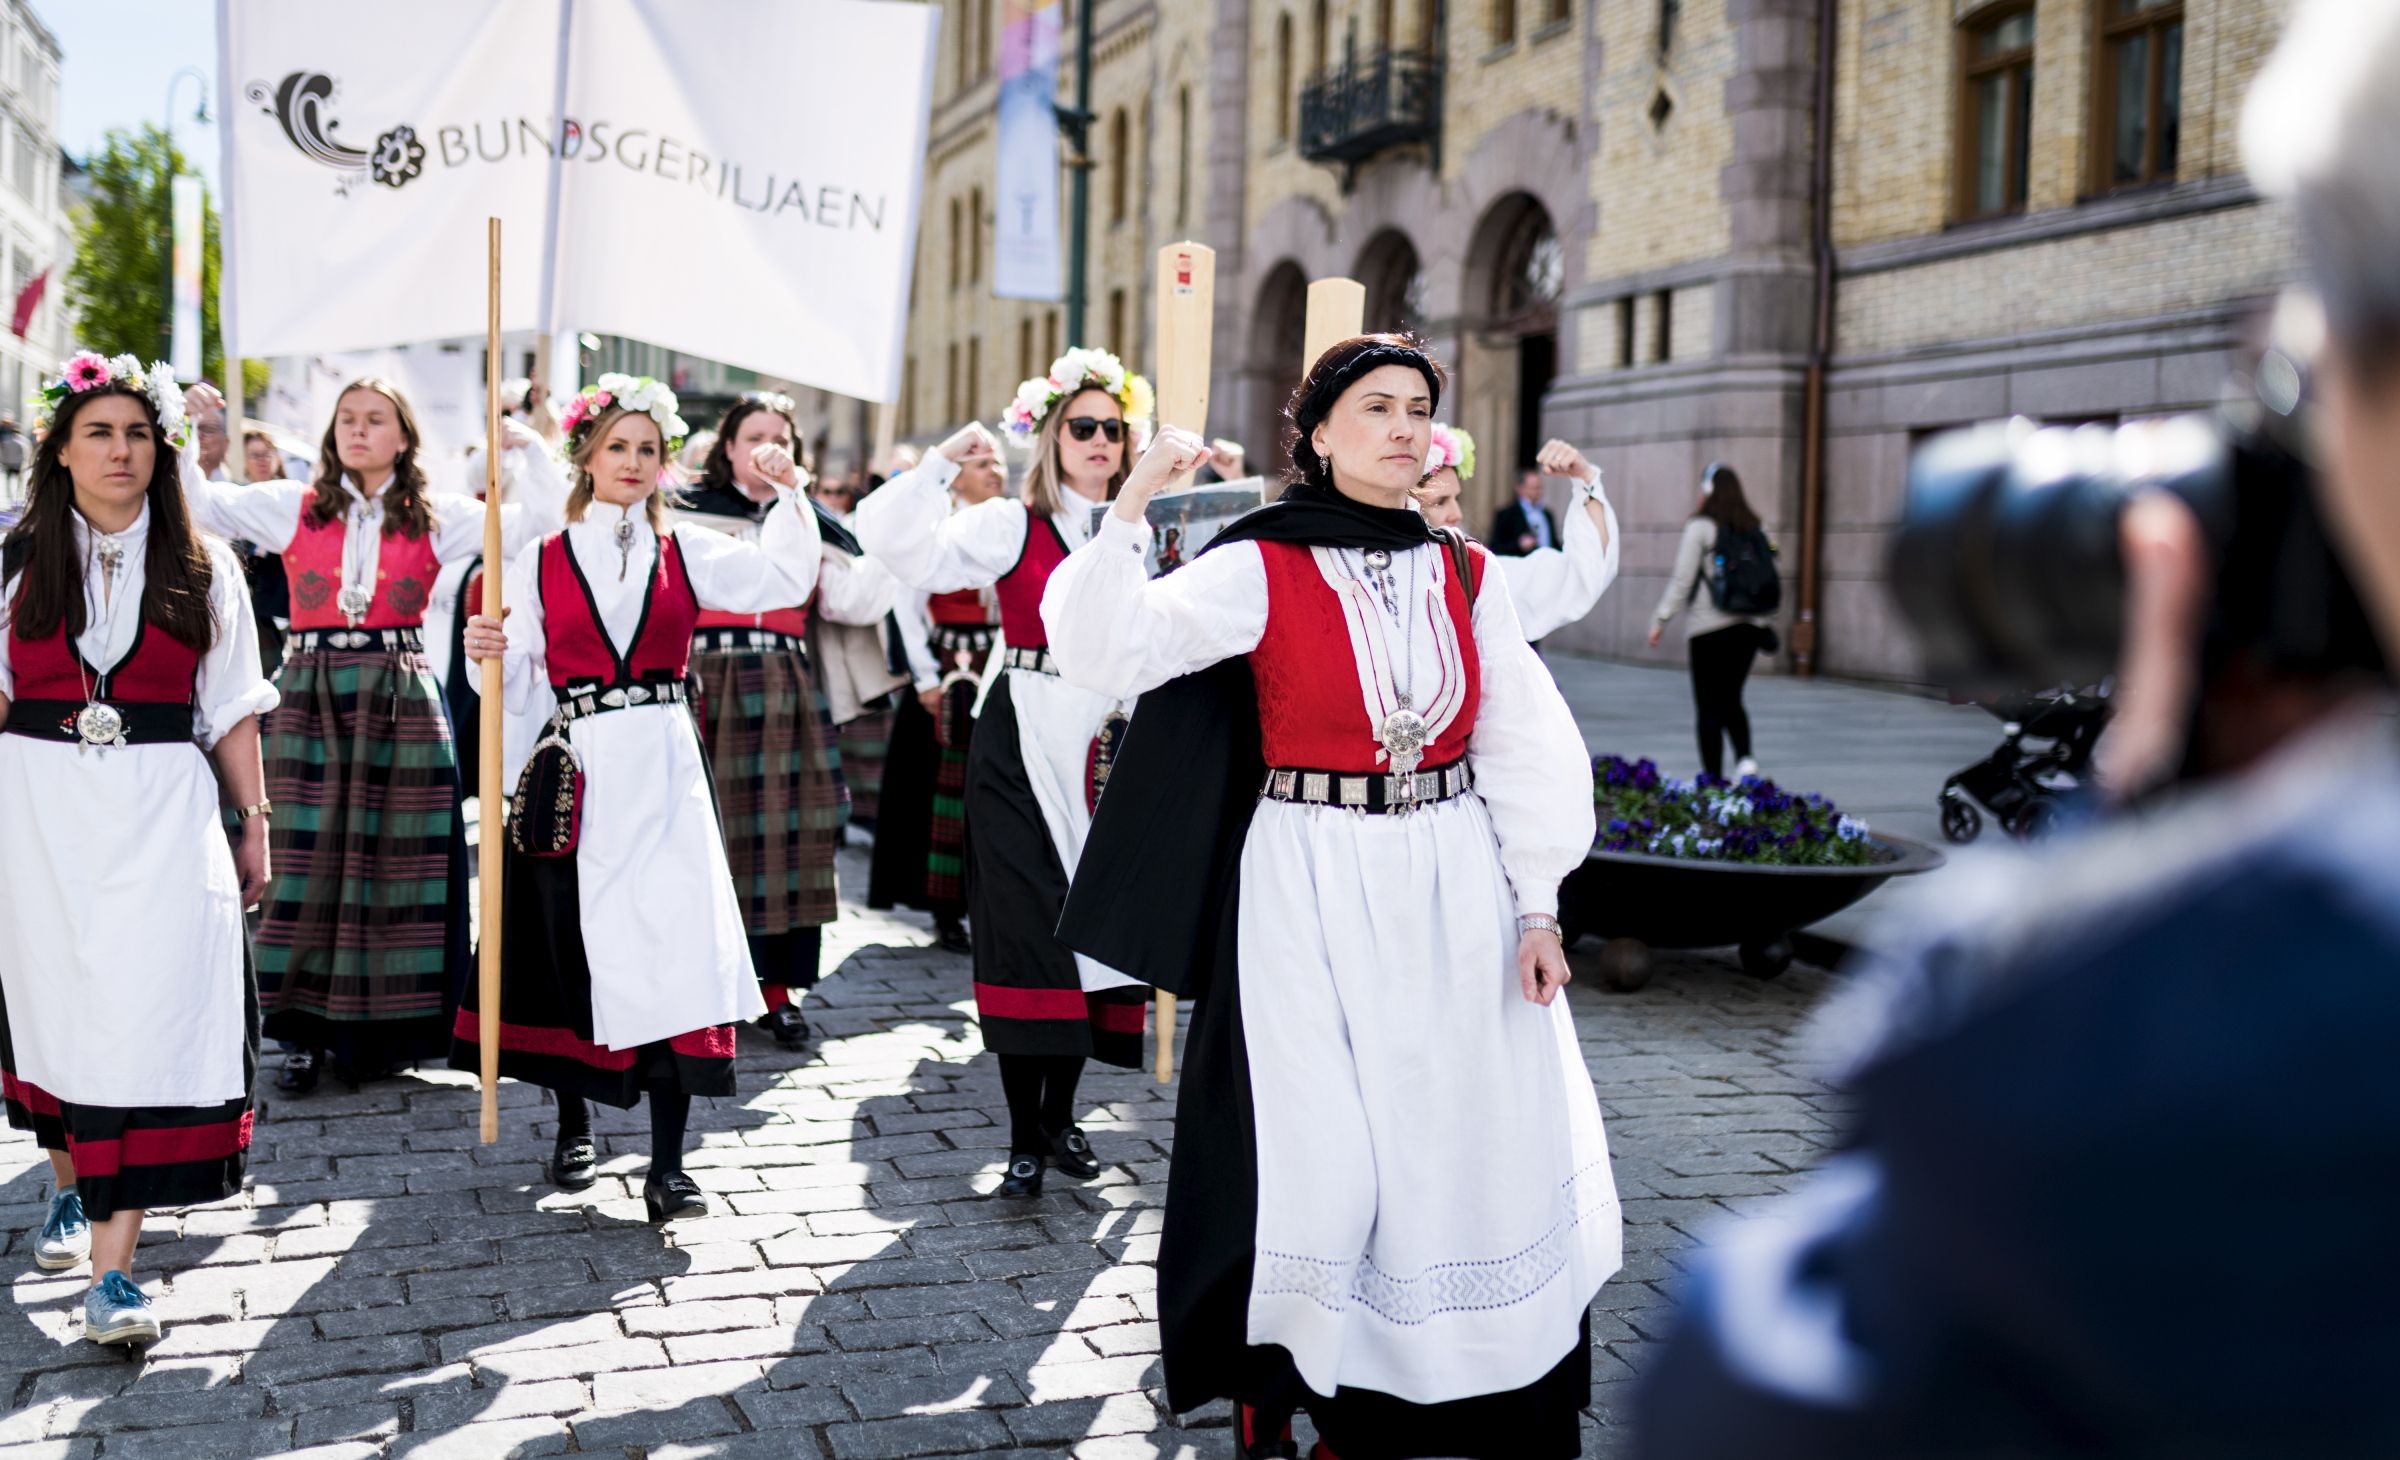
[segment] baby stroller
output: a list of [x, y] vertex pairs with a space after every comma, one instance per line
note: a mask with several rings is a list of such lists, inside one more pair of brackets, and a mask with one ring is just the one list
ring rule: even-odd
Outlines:
[[1979, 836], [1987, 813], [2018, 840], [2035, 840], [2055, 828], [2065, 797], [2083, 785], [2094, 747], [2109, 718], [2110, 708], [2104, 689], [2067, 690], [1975, 701], [2004, 723], [2004, 740], [1987, 758], [1947, 778], [1939, 797], [1941, 828], [1949, 842], [1964, 844]]

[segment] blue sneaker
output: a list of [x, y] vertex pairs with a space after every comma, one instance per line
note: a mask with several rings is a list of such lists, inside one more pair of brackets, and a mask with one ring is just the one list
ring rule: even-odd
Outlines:
[[148, 1296], [122, 1270], [109, 1270], [87, 1294], [84, 1307], [85, 1338], [99, 1344], [155, 1343], [162, 1331]]
[[89, 1259], [91, 1251], [91, 1229], [77, 1191], [70, 1187], [56, 1193], [51, 1202], [47, 1219], [37, 1238], [34, 1254], [37, 1266], [46, 1271], [60, 1271], [80, 1265]]

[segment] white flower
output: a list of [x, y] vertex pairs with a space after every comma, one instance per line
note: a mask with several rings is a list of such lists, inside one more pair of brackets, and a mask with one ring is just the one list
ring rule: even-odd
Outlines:
[[1868, 833], [1868, 826], [1863, 821], [1845, 814], [1838, 817], [1836, 827], [1836, 835], [1843, 840], [1857, 840], [1865, 838]]
[[614, 396], [618, 396], [635, 388], [636, 382], [633, 377], [621, 373], [609, 372], [600, 375], [595, 382], [597, 388]]

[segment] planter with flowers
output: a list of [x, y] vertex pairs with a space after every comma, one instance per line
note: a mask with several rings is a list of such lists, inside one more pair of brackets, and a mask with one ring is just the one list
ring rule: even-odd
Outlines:
[[1561, 887], [1561, 916], [1569, 943], [1586, 933], [1604, 936], [1603, 975], [1611, 987], [1629, 991], [1648, 982], [1650, 948], [1738, 947], [1746, 971], [1773, 978], [1792, 962], [1792, 934], [1857, 902], [1891, 877], [1924, 872], [1942, 864], [1941, 854], [1919, 843], [1872, 830], [1820, 795], [1792, 793], [1763, 778], [1673, 780], [1647, 760], [1629, 762], [1611, 755], [1594, 762], [1599, 835], [1585, 863]]

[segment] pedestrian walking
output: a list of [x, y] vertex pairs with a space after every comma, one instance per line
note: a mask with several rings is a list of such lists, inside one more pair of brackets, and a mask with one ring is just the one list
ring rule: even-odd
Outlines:
[[[44, 391], [49, 427], [33, 460], [29, 510], [0, 551], [0, 731], [0, 871], [0, 1086], [10, 1127], [31, 1132], [50, 1157], [54, 1194], [31, 1251], [37, 1268], [61, 1272], [90, 1261], [83, 1333], [100, 1344], [155, 1342], [162, 1325], [131, 1273], [145, 1211], [220, 1201], [239, 1192], [251, 1133], [255, 1000], [243, 914], [268, 884], [270, 837], [257, 720], [278, 698], [262, 675], [242, 575], [231, 551], [200, 536], [188, 511], [178, 457], [187, 445], [185, 405], [167, 368], [83, 352]], [[236, 807], [242, 831], [229, 847], [219, 806]]]
[[[825, 548], [811, 601], [758, 612], [701, 611], [696, 622], [692, 668], [702, 695], [705, 740], [732, 879], [741, 903], [750, 952], [767, 1008], [760, 1025], [786, 1048], [801, 1049], [812, 1034], [798, 1000], [820, 977], [823, 926], [839, 915], [835, 859], [845, 816], [832, 728], [805, 648], [813, 609], [827, 617], [873, 625], [888, 611], [898, 585], [877, 566]], [[754, 393], [737, 400], [723, 415], [699, 475], [675, 520], [755, 542], [766, 515], [805, 486], [792, 401], [778, 393]]]
[[1723, 778], [1725, 741], [1732, 742], [1735, 780], [1760, 774], [1742, 693], [1756, 657], [1780, 647], [1772, 616], [1781, 599], [1772, 546], [1732, 467], [1713, 463], [1702, 475], [1699, 501], [1682, 534], [1672, 577], [1655, 610], [1646, 641], [1657, 648], [1665, 628], [1679, 613], [1689, 612], [1689, 659], [1701, 763], [1705, 775]]
[[[1577, 506], [1568, 513], [1557, 547], [1538, 548], [1521, 556], [1495, 556], [1529, 641], [1537, 642], [1556, 630], [1586, 617], [1617, 576], [1620, 553], [1615, 515], [1601, 486], [1600, 470], [1568, 443], [1552, 438], [1537, 455], [1545, 472], [1570, 478], [1576, 484]], [[1473, 438], [1462, 429], [1435, 422], [1426, 476], [1413, 495], [1430, 526], [1464, 531], [1460, 495], [1475, 466]]]
[[[312, 480], [242, 485], [185, 480], [199, 526], [282, 555], [291, 592], [291, 625], [266, 752], [268, 790], [285, 812], [274, 824], [275, 879], [265, 904], [256, 950], [266, 1037], [293, 1044], [276, 1087], [297, 1095], [314, 1089], [326, 1064], [353, 1085], [445, 1050], [469, 946], [461, 784], [453, 737], [424, 646], [423, 624], [442, 565], [472, 557], [483, 547], [484, 505], [467, 496], [430, 491], [415, 414], [397, 385], [372, 376], [349, 384], [337, 399]], [[565, 489], [545, 457], [530, 452], [525, 500], [502, 508], [506, 540], [523, 544], [556, 526]]]
[[1125, 480], [1127, 421], [1154, 409], [1150, 385], [1106, 351], [1079, 349], [1061, 356], [1046, 374], [1022, 382], [1003, 419], [1009, 431], [1033, 444], [1021, 499], [998, 498], [953, 511], [949, 491], [965, 469], [995, 466], [998, 442], [977, 422], [960, 429], [929, 456], [867, 496], [857, 512], [860, 541], [904, 582], [934, 593], [993, 589], [1005, 643], [1002, 678], [992, 686], [972, 741], [963, 796], [977, 1009], [985, 1045], [998, 1055], [1010, 1122], [1011, 1159], [998, 1195], [1038, 1196], [1047, 1165], [1081, 1181], [1098, 1175], [1101, 1166], [1075, 1119], [1075, 1093], [1088, 1057], [1130, 1069], [1141, 1062], [1145, 993], [1132, 979], [1059, 943], [1055, 929], [1097, 796], [1095, 780], [1123, 727], [1123, 706], [1059, 677], [1040, 603], [1052, 571], [1091, 535], [1091, 517]]
[[[654, 380], [611, 377], [571, 400], [561, 418], [575, 480], [565, 510], [568, 526], [519, 552], [507, 568], [507, 624], [476, 614], [464, 638], [471, 659], [502, 658], [510, 722], [510, 773], [518, 787], [505, 852], [500, 1050], [502, 1075], [552, 1089], [560, 1111], [550, 1176], [564, 1190], [588, 1189], [597, 1171], [588, 1102], [631, 1108], [648, 1095], [653, 1143], [643, 1199], [653, 1222], [707, 1212], [707, 1197], [682, 1167], [692, 1097], [734, 1094], [734, 1026], [765, 1013], [686, 685], [702, 610], [759, 615], [806, 603], [816, 585], [820, 548], [815, 519], [790, 483], [779, 483], [754, 541], [670, 521], [660, 481], [686, 432], [674, 393]], [[477, 1068], [483, 1010], [471, 989], [457, 1017], [450, 1059], [458, 1069]]]
[[1290, 1455], [1289, 1416], [1305, 1407], [1329, 1457], [1432, 1455], [1540, 1460], [1577, 1455], [1590, 1386], [1587, 1305], [1620, 1260], [1620, 1220], [1598, 1104], [1560, 989], [1569, 976], [1556, 918], [1558, 882], [1588, 853], [1595, 827], [1590, 763], [1570, 710], [1527, 642], [1486, 550], [1430, 528], [1412, 507], [1444, 374], [1413, 337], [1371, 334], [1336, 343], [1315, 362], [1293, 399], [1295, 481], [1282, 500], [1236, 521], [1190, 564], [1149, 581], [1146, 501], [1208, 449], [1195, 434], [1169, 427], [1128, 480], [1096, 536], [1054, 573], [1042, 609], [1062, 675], [1100, 694], [1144, 696], [1070, 894], [1062, 938], [1200, 1003], [1186, 1051], [1158, 1279], [1169, 1403], [1180, 1412], [1224, 1396], [1237, 1400], [1237, 1455]]

